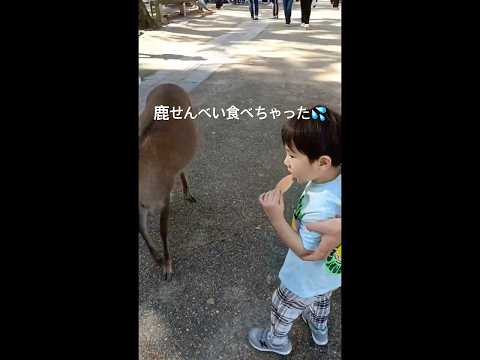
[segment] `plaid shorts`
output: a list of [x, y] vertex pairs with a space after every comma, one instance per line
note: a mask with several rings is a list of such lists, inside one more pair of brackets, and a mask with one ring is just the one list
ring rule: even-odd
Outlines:
[[288, 334], [295, 320], [303, 313], [305, 319], [309, 319], [313, 326], [317, 329], [324, 331], [327, 327], [328, 316], [330, 312], [330, 299], [332, 292], [309, 298], [303, 298], [299, 297], [285, 287], [280, 286], [274, 293], [272, 297], [271, 316], [271, 328], [269, 334], [272, 343], [278, 345], [288, 342]]

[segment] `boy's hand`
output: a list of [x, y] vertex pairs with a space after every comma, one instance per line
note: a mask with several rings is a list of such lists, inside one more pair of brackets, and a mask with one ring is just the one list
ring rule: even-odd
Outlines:
[[284, 218], [284, 202], [282, 194], [280, 190], [272, 190], [264, 193], [259, 196], [259, 201], [262, 206], [265, 213], [269, 219], [272, 223]]
[[282, 194], [280, 190], [271, 190], [271, 191], [264, 193], [259, 196], [259, 201], [262, 206], [264, 211], [271, 223], [281, 242], [295, 253], [299, 258], [301, 258], [309, 253], [304, 249], [303, 244], [297, 232], [293, 230], [284, 217], [284, 202]]

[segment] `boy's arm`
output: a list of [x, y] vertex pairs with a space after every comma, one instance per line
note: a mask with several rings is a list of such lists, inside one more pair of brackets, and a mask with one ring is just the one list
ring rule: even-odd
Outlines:
[[312, 253], [305, 250], [303, 243], [297, 232], [294, 231], [284, 218], [281, 219], [272, 223], [272, 227], [273, 226], [279, 238], [283, 244], [289, 248], [300, 258]]
[[282, 243], [293, 251], [297, 256], [301, 258], [311, 253], [305, 250], [302, 242], [299, 236], [290, 226], [286, 221], [284, 217], [284, 201], [280, 190], [272, 190], [268, 192], [261, 194], [259, 198], [259, 201], [277, 234]]

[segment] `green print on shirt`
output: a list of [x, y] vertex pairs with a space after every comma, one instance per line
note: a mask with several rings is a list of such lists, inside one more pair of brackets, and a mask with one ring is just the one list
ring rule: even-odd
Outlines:
[[304, 194], [302, 194], [298, 201], [293, 215], [296, 220], [302, 220], [302, 219], [304, 215], [302, 212], [302, 211], [304, 208], [303, 199], [304, 201]]
[[328, 272], [337, 275], [341, 273], [341, 245], [340, 245], [330, 253], [326, 260], [325, 265]]

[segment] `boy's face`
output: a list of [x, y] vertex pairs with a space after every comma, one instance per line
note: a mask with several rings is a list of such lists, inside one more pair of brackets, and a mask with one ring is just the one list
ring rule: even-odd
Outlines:
[[285, 146], [286, 156], [284, 162], [284, 164], [297, 182], [302, 184], [307, 182], [318, 177], [318, 172], [316, 168], [315, 162], [311, 163], [306, 155], [298, 151], [293, 144], [293, 148], [289, 148], [288, 146]]
[[[283, 162], [289, 171], [295, 179], [295, 181], [301, 184], [305, 183], [311, 180], [323, 180], [327, 172], [331, 167], [330, 158], [322, 156], [317, 160], [311, 163], [307, 155], [303, 154], [292, 144], [292, 149], [285, 145], [286, 156]], [[324, 159], [328, 158], [328, 160]]]

